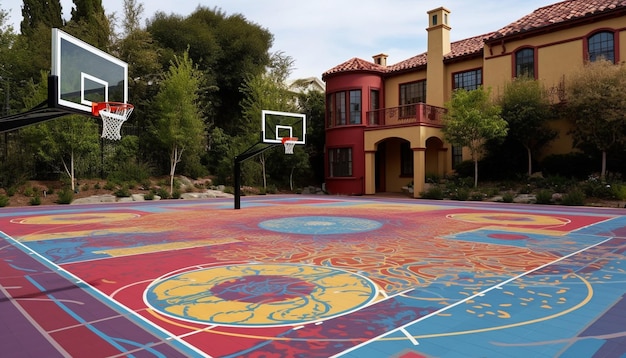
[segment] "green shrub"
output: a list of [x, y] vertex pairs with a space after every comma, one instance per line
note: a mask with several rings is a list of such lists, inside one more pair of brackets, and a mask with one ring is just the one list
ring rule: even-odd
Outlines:
[[420, 197], [424, 199], [429, 199], [442, 200], [444, 197], [443, 190], [437, 185], [435, 185], [426, 190], [427, 191], [420, 192]]
[[482, 201], [484, 198], [485, 196], [486, 195], [481, 192], [472, 192], [470, 195], [470, 200], [473, 201]]
[[89, 184], [87, 183], [83, 185], [82, 185], [80, 190], [83, 191], [88, 191], [90, 188]]
[[234, 187], [230, 186], [226, 186], [226, 188], [225, 186], [223, 192], [229, 194], [234, 194]]
[[592, 168], [594, 168], [595, 162], [592, 158], [585, 154], [581, 153], [570, 153], [566, 154], [558, 154], [550, 155], [543, 159], [541, 165], [544, 176], [561, 176], [567, 178], [583, 179], [588, 177], [588, 175], [592, 173]]
[[182, 194], [180, 190], [178, 189], [174, 189], [172, 192], [171, 198], [174, 199], [180, 199], [180, 198]]
[[9, 197], [5, 195], [1, 194], [0, 195], [0, 207], [5, 207], [9, 205]]
[[563, 195], [561, 202], [562, 205], [571, 206], [580, 206], [584, 205], [585, 201], [585, 195], [583, 191], [579, 189], [576, 188], [568, 192], [567, 194]]
[[620, 200], [626, 200], [626, 185], [617, 183], [612, 185], [613, 196], [617, 199]]
[[130, 197], [131, 195], [129, 188], [127, 185], [124, 185], [113, 193], [117, 197]]
[[514, 194], [510, 192], [507, 192], [502, 195], [502, 201], [506, 203], [512, 203], [514, 200]]
[[170, 196], [169, 192], [165, 187], [161, 187], [157, 190], [156, 194], [162, 198], [163, 199], [168, 199]]
[[95, 183], [94, 185], [94, 189], [98, 190], [101, 189], [100, 183]]
[[268, 194], [276, 194], [278, 191], [277, 187], [274, 185], [269, 185], [268, 187], [267, 185], [266, 192]]
[[154, 200], [155, 196], [155, 193], [152, 191], [150, 191], [144, 195], [144, 200]]
[[466, 201], [469, 199], [470, 195], [470, 190], [462, 187], [463, 188], [458, 188], [455, 193], [456, 194], [455, 196], [456, 200], [462, 201]]
[[36, 192], [34, 188], [29, 186], [27, 187], [25, 187], [24, 190], [23, 195], [28, 197], [32, 197], [34, 196]]
[[64, 188], [59, 191], [57, 201], [58, 204], [70, 204], [73, 200], [73, 198], [74, 194], [72, 190], [68, 188]]
[[14, 186], [12, 186], [7, 189], [7, 195], [10, 197], [14, 196], [16, 193], [17, 192], [17, 188]]
[[536, 193], [536, 203], [539, 204], [551, 204], [552, 202], [552, 191], [545, 189], [543, 189]]
[[39, 195], [36, 195], [30, 199], [29, 204], [33, 206], [36, 206], [41, 205], [41, 199]]
[[104, 188], [105, 190], [109, 190], [111, 191], [115, 189], [115, 185], [113, 181], [109, 181], [105, 184]]

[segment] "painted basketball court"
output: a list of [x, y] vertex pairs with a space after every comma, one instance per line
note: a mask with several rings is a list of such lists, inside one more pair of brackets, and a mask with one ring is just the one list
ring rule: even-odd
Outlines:
[[0, 347], [10, 357], [58, 356], [123, 357], [404, 357], [624, 357], [626, 353], [626, 218], [624, 209], [588, 208], [362, 197], [280, 196], [243, 197], [241, 210], [233, 210], [232, 200], [166, 201], [100, 205], [11, 208], [0, 208]]

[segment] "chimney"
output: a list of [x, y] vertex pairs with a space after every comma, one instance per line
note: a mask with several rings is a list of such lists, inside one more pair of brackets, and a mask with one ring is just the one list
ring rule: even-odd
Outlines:
[[386, 67], [387, 63], [386, 65], [388, 55], [386, 54], [380, 53], [382, 54], [374, 55], [373, 57], [374, 63], [381, 66]]
[[451, 28], [449, 24], [450, 16], [450, 11], [443, 7], [428, 11], [429, 23], [427, 30], [428, 34], [427, 63], [427, 104], [443, 107], [445, 100], [444, 96], [446, 83], [445, 74], [445, 70], [443, 60], [445, 55], [451, 52], [450, 37], [450, 32]]

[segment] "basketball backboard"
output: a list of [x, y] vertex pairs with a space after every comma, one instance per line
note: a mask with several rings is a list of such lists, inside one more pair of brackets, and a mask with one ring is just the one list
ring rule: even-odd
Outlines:
[[116, 102], [127, 103], [128, 97], [128, 65], [124, 62], [105, 52], [58, 29], [52, 29], [52, 63], [51, 74], [57, 78], [55, 97], [49, 100], [55, 101], [55, 106], [92, 115], [92, 102]]
[[281, 144], [284, 137], [293, 137], [298, 138], [295, 144], [305, 144], [306, 138], [306, 116], [305, 114], [263, 110], [262, 113], [262, 140], [264, 143], [277, 144]]

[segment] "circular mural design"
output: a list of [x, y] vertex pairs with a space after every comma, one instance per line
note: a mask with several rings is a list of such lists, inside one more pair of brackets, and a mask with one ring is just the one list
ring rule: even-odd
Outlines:
[[341, 234], [360, 233], [375, 230], [381, 227], [383, 223], [373, 220], [359, 218], [347, 217], [319, 216], [303, 216], [299, 217], [292, 217], [262, 221], [258, 226], [264, 229], [277, 232], [298, 234], [321, 235]]
[[139, 217], [139, 215], [135, 213], [119, 213], [112, 212], [108, 213], [78, 213], [55, 215], [34, 216], [11, 221], [15, 223], [35, 225], [50, 225], [61, 224], [65, 225], [70, 224], [93, 224], [105, 222], [127, 220]]
[[538, 226], [553, 227], [563, 226], [571, 221], [567, 219], [549, 216], [526, 214], [502, 213], [462, 213], [460, 214], [451, 214], [446, 217], [453, 219], [466, 222], [483, 224], [504, 225]]
[[365, 277], [331, 267], [281, 264], [242, 264], [237, 265], [213, 267], [184, 273], [157, 280], [146, 289], [144, 296], [146, 303], [156, 311], [168, 316], [197, 323], [231, 326], [260, 327], [297, 325], [343, 315], [359, 309], [368, 304], [377, 296], [376, 286]]

